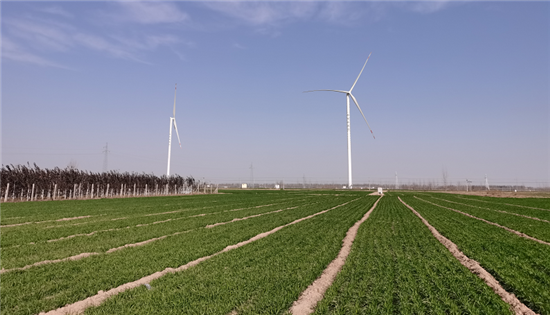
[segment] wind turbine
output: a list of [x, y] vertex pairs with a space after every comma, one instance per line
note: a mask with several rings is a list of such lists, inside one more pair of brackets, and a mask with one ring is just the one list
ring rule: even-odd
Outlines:
[[172, 131], [174, 126], [177, 135], [180, 147], [181, 149], [181, 142], [180, 140], [175, 117], [176, 105], [177, 84], [176, 83], [175, 89], [174, 104], [173, 113], [173, 117], [170, 117], [170, 123], [169, 140], [168, 153], [167, 174], [168, 178], [170, 175], [170, 167], [171, 149]]
[[350, 97], [354, 102], [361, 113], [374, 139], [375, 138], [371, 128], [362, 111], [355, 97], [353, 96], [352, 91], [355, 86], [365, 67], [372, 53], [370, 53], [364, 65], [355, 81], [349, 91], [324, 89], [322, 90], [315, 90], [305, 91], [304, 93], [312, 92], [317, 91], [330, 91], [335, 92], [342, 93], [346, 94], [347, 104], [347, 130], [348, 140], [347, 144], [348, 150], [348, 188], [351, 189], [352, 187], [352, 173], [351, 150], [351, 143], [350, 120]]

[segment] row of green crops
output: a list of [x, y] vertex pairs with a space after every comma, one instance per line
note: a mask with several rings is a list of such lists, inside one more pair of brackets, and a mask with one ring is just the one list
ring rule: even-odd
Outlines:
[[184, 207], [214, 206], [218, 204], [229, 204], [246, 206], [259, 204], [264, 201], [296, 198], [304, 195], [291, 192], [275, 191], [267, 191], [261, 194], [243, 191], [231, 191], [223, 193], [210, 195], [196, 195], [165, 197], [151, 197], [111, 199], [77, 200], [16, 203], [8, 203], [2, 204], [2, 211], [1, 224], [5, 225], [29, 222], [38, 222], [84, 215], [98, 216], [103, 215], [115, 215], [144, 213], [146, 214], [174, 210]]
[[[461, 204], [466, 204], [484, 209], [491, 209], [538, 218], [544, 220], [550, 221], [550, 210], [542, 210], [545, 208], [532, 207], [521, 205], [516, 205], [499, 202], [500, 199], [496, 200], [495, 198], [485, 197], [482, 199], [474, 199], [468, 198], [458, 195], [439, 193], [425, 193], [421, 194], [414, 194], [419, 197], [428, 196], [446, 200]], [[526, 204], [538, 204], [538, 202], [529, 202], [530, 199], [536, 200], [536, 198], [522, 198], [527, 200]], [[550, 204], [550, 200], [546, 198], [546, 202]]]
[[[99, 254], [75, 261], [66, 261], [6, 272], [1, 275], [0, 314], [36, 314], [79, 301], [170, 267], [175, 268], [296, 220], [328, 209], [332, 210], [284, 228], [271, 235], [236, 249], [221, 254], [179, 273], [166, 275], [150, 283], [151, 291], [142, 286], [112, 297], [98, 307], [86, 310], [88, 314], [284, 314], [304, 289], [314, 281], [337, 255], [347, 230], [367, 212], [378, 198], [359, 191], [305, 191], [229, 191], [216, 195], [159, 197], [74, 201], [55, 201], [2, 204], [1, 238], [2, 268], [20, 267], [47, 259], [65, 258], [79, 253], [94, 252]], [[476, 260], [509, 291], [537, 313], [550, 315], [550, 250], [548, 246], [515, 235], [500, 228], [420, 200], [414, 196], [477, 216], [515, 229], [528, 228], [521, 219], [542, 222], [471, 206], [483, 207], [522, 214], [547, 211], [505, 205], [497, 198], [471, 199], [443, 194], [392, 192], [383, 197], [369, 218], [362, 225], [344, 267], [316, 309], [316, 314], [388, 314], [392, 313], [507, 314], [511, 310], [486, 284], [459, 263], [412, 212], [397, 200], [398, 195], [471, 258]], [[144, 245], [107, 253], [107, 249], [161, 237], [172, 235]], [[229, 222], [210, 229], [205, 226], [221, 222]], [[8, 227], [9, 224], [40, 222]], [[537, 228], [541, 236], [545, 233], [542, 228]], [[82, 217], [67, 221], [55, 220]]]
[[288, 227], [270, 236], [208, 260], [186, 271], [166, 276], [150, 283], [152, 290], [142, 288], [125, 292], [116, 296], [97, 308], [89, 310], [86, 314], [126, 314], [130, 313], [153, 314], [228, 314], [234, 311], [239, 314], [279, 314], [285, 312], [299, 296], [301, 292], [317, 278], [337, 254], [341, 247], [341, 242], [349, 228], [367, 212], [377, 197], [369, 197]]
[[[129, 248], [108, 254], [96, 255], [81, 260], [64, 262], [39, 266], [22, 271], [12, 271], [2, 275], [1, 290], [2, 314], [34, 314], [42, 311], [54, 309], [96, 294], [100, 290], [104, 291], [162, 270], [168, 267], [177, 267], [196, 259], [219, 251], [227, 246], [246, 240], [258, 234], [317, 212], [358, 199], [356, 194], [341, 196], [316, 196], [314, 201], [291, 210], [261, 216], [208, 229], [197, 229], [138, 247]], [[264, 206], [266, 200], [258, 199], [257, 203]], [[294, 196], [303, 199], [304, 196]], [[79, 247], [77, 251], [84, 252]], [[369, 197], [373, 200], [377, 197]]]
[[[261, 214], [271, 216], [277, 214], [273, 211], [296, 211], [302, 207], [318, 203], [319, 201], [298, 199], [294, 201], [283, 201], [278, 203], [268, 204], [259, 207], [237, 208], [242, 210], [235, 211], [218, 209], [204, 209], [151, 216], [141, 216], [133, 217], [128, 214], [126, 219], [112, 221], [110, 220], [93, 224], [79, 225], [66, 224], [66, 228], [61, 227], [51, 228], [45, 227], [30, 229], [23, 225], [19, 230], [17, 227], [7, 228], [3, 236], [2, 257], [2, 267], [8, 269], [16, 267], [22, 267], [39, 261], [64, 258], [82, 253], [97, 252], [104, 252], [123, 245], [141, 242], [171, 234], [202, 228], [208, 225]], [[346, 197], [335, 197], [334, 202], [341, 200], [347, 200]]]
[[511, 314], [508, 304], [504, 303], [485, 283], [460, 263], [431, 233], [420, 219], [394, 197], [386, 196], [380, 202], [369, 218], [361, 227], [356, 238], [351, 252], [342, 270], [317, 307], [315, 314], [495, 314]]
[[481, 266], [491, 273], [507, 291], [515, 294], [517, 298], [534, 311], [540, 314], [550, 314], [550, 261], [550, 246], [517, 236], [503, 229], [453, 211], [432, 205], [414, 198], [412, 194], [406, 194], [402, 199], [416, 210], [433, 226], [443, 235], [453, 241], [466, 256], [479, 262]]
[[504, 211], [497, 208], [491, 208], [485, 207], [481, 208], [478, 206], [461, 203], [460, 204], [453, 201], [448, 201], [438, 198], [421, 196], [423, 197], [417, 197], [417, 199], [426, 203], [427, 204], [438, 205], [442, 207], [442, 209], [449, 208], [473, 215], [474, 216], [512, 229], [521, 232], [538, 239], [548, 242], [550, 242], [550, 222], [547, 222], [519, 216], [509, 213], [494, 211], [495, 210]]
[[481, 202], [490, 204], [503, 205], [510, 205], [522, 208], [531, 207], [545, 209], [550, 210], [550, 203], [547, 198], [496, 198], [477, 196], [460, 196], [460, 198], [469, 200], [473, 200]]

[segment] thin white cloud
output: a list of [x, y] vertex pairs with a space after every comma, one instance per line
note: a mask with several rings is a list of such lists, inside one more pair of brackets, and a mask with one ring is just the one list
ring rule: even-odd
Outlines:
[[441, 10], [445, 8], [449, 5], [449, 1], [442, 0], [440, 1], [425, 1], [419, 2], [407, 3], [408, 8], [413, 11], [416, 12], [424, 14], [428, 14], [436, 12]]
[[119, 45], [112, 43], [108, 41], [104, 38], [93, 34], [78, 33], [73, 35], [74, 40], [82, 46], [101, 52], [106, 52], [115, 57], [137, 61], [142, 62], [141, 60], [125, 49]]
[[[68, 24], [44, 15], [43, 10], [38, 10], [43, 14], [39, 16], [10, 16], [4, 18], [3, 38], [9, 38], [9, 42], [5, 43], [3, 51], [5, 59], [47, 66], [59, 66], [59, 64], [49, 61], [41, 56], [49, 54], [50, 58], [55, 57], [50, 53], [69, 53], [77, 48], [83, 48], [105, 54], [112, 57], [145, 63], [143, 56], [145, 52], [154, 50], [164, 46], [171, 46], [179, 44], [180, 40], [177, 36], [169, 34], [145, 34], [124, 28], [114, 34], [97, 33], [90, 29], [85, 30], [72, 24]], [[193, 43], [183, 43], [191, 47]]]
[[67, 18], [73, 18], [74, 16], [73, 14], [69, 12], [58, 6], [50, 6], [41, 9], [42, 12], [59, 16]]
[[118, 18], [133, 22], [144, 24], [175, 23], [187, 20], [189, 17], [185, 12], [181, 11], [175, 3], [169, 2], [152, 2], [130, 1], [118, 2], [124, 14]]
[[247, 24], [259, 26], [273, 24], [295, 19], [306, 19], [312, 17], [316, 11], [317, 3], [313, 2], [259, 2], [255, 1], [245, 2], [219, 2], [205, 3], [204, 5], [210, 9], [218, 12], [229, 17]]
[[46, 59], [42, 57], [31, 53], [14, 42], [7, 36], [3, 36], [2, 41], [2, 58], [15, 61], [43, 66], [63, 68], [64, 69], [70, 69], [70, 68], [56, 63]]
[[16, 37], [23, 39], [32, 46], [40, 49], [60, 51], [66, 51], [68, 47], [72, 45], [70, 36], [68, 33], [70, 27], [60, 23], [50, 21], [46, 22], [38, 20], [18, 19], [6, 18], [5, 23], [5, 31], [9, 32]]
[[385, 13], [386, 4], [382, 5], [376, 2], [369, 2], [348, 1], [344, 2], [330, 1], [274, 1], [266, 2], [252, 1], [230, 2], [223, 1], [219, 2], [210, 2], [203, 4], [209, 9], [219, 13], [241, 23], [257, 27], [257, 32], [267, 35], [271, 35], [280, 33], [280, 31], [274, 31], [273, 28], [279, 28], [286, 23], [308, 20], [314, 20], [323, 21], [334, 24], [350, 25], [356, 23], [357, 21], [366, 19], [375, 21], [381, 18]]
[[232, 47], [237, 49], [242, 50], [246, 49], [246, 47], [236, 42], [234, 42], [232, 46]]

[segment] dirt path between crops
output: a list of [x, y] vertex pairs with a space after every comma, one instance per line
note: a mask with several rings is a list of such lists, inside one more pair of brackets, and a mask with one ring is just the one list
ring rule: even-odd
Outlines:
[[487, 201], [485, 200], [471, 199], [458, 196], [457, 197], [457, 198], [474, 201], [478, 201], [493, 204], [500, 204], [504, 205], [520, 207], [525, 208], [540, 210], [546, 211], [550, 211], [550, 209], [546, 209], [542, 208], [532, 207], [528, 206], [520, 205], [505, 203], [500, 203]]
[[443, 199], [442, 198], [432, 197], [432, 198], [444, 201], [451, 203], [462, 205], [464, 205], [476, 208], [489, 210], [498, 212], [502, 213], [507, 214], [518, 216], [530, 219], [541, 221], [548, 223], [550, 223], [550, 221], [534, 217], [513, 213], [505, 211], [488, 208], [476, 206], [474, 205], [466, 204], [452, 201]]
[[421, 219], [423, 223], [427, 226], [434, 236], [442, 244], [452, 253], [455, 258], [459, 260], [461, 264], [468, 268], [472, 272], [482, 279], [488, 286], [492, 288], [494, 292], [500, 296], [502, 300], [509, 304], [514, 312], [519, 315], [525, 314], [526, 315], [535, 315], [536, 313], [530, 309], [515, 297], [515, 295], [510, 293], [505, 290], [493, 276], [489, 273], [476, 261], [467, 257], [465, 254], [458, 249], [457, 245], [442, 235], [426, 220], [414, 209], [398, 197], [398, 199], [416, 215]]
[[418, 199], [427, 203], [429, 203], [436, 206], [450, 210], [451, 210], [464, 215], [484, 222], [498, 227], [522, 237], [541, 243], [541, 244], [550, 245], [550, 243], [538, 239], [521, 232], [517, 231], [490, 221], [480, 218], [461, 211], [436, 204], [426, 200], [414, 196], [414, 198]]
[[98, 255], [99, 253], [94, 252], [92, 253], [83, 253], [73, 256], [61, 259], [53, 260], [47, 260], [39, 262], [37, 262], [33, 264], [18, 268], [6, 269], [2, 268], [0, 271], [0, 274], [12, 271], [19, 270], [25, 270], [35, 266], [38, 266], [46, 264], [56, 263], [73, 260], [73, 261], [78, 260], [94, 255]]
[[33, 224], [37, 224], [51, 222], [55, 222], [68, 221], [87, 218], [93, 217], [90, 215], [86, 215], [88, 216], [83, 216], [68, 218], [63, 218], [54, 220], [50, 220], [33, 222], [27, 222], [14, 224], [6, 225], [1, 225], [0, 227], [2, 228], [19, 226], [24, 225]]
[[[0, 269], [0, 274], [3, 273], [18, 270], [23, 270], [39, 265], [62, 262], [69, 260], [77, 260], [88, 257], [91, 255], [101, 254], [94, 251], [94, 253], [85, 253], [61, 259], [53, 260], [47, 260], [17, 268], [5, 269]], [[168, 237], [190, 232], [197, 229], [190, 229], [192, 230], [181, 231], [143, 241], [142, 242], [126, 244], [118, 247], [107, 250], [104, 254], [108, 254], [125, 248], [142, 246], [155, 241], [164, 239]], [[241, 218], [237, 218], [227, 222], [217, 223], [203, 227], [205, 228], [212, 228], [217, 226], [261, 216], [266, 214], [270, 214], [300, 207], [301, 206], [297, 206], [288, 208]], [[79, 236], [90, 236], [95, 234], [98, 232], [113, 231], [131, 228], [130, 226], [123, 228], [111, 229], [107, 230], [95, 231], [88, 234], [78, 234], [65, 237], [58, 239], [49, 240], [46, 242], [53, 242], [68, 239]], [[165, 221], [159, 221], [148, 224], [144, 224], [135, 226], [144, 226], [163, 222]], [[32, 242], [26, 245], [36, 245], [36, 243]], [[21, 245], [16, 245], [12, 247], [18, 247]]]
[[[182, 217], [173, 219], [169, 219], [161, 221], [157, 221], [150, 223], [142, 224], [138, 224], [134, 226], [130, 226], [119, 228], [115, 228], [107, 229], [103, 230], [93, 231], [89, 233], [81, 233], [67, 236], [55, 239], [50, 239], [45, 242], [53, 242], [65, 240], [77, 237], [85, 236], [89, 237], [101, 232], [105, 232], [116, 231], [127, 229], [135, 227], [143, 227], [151, 225], [169, 222], [188, 218], [199, 217], [205, 216], [210, 214], [199, 214], [186, 217]], [[216, 223], [212, 225], [206, 226], [206, 228], [210, 228], [215, 226], [247, 219], [271, 213], [280, 212], [284, 210], [294, 209], [300, 206], [298, 206], [289, 208], [256, 215], [251, 216], [243, 218], [238, 218], [228, 222]], [[236, 211], [234, 210], [221, 211], [223, 212], [209, 213], [212, 214], [217, 214], [229, 211]], [[36, 245], [36, 242], [32, 242], [24, 245]], [[18, 247], [23, 245], [13, 245], [8, 247]], [[257, 206], [251, 208], [259, 208], [265, 206]]]
[[241, 218], [234, 218], [233, 220], [225, 222], [221, 222], [209, 225], [208, 225], [204, 228], [212, 228], [217, 226], [244, 220], [261, 216], [268, 214], [271, 214], [281, 212], [285, 210], [295, 209], [299, 207], [300, 206], [296, 206], [294, 207], [290, 207], [285, 209], [281, 209], [269, 212], [263, 213], [258, 214], [245, 217]]
[[307, 289], [303, 291], [297, 301], [295, 301], [290, 309], [290, 313], [297, 315], [307, 315], [313, 313], [318, 302], [322, 300], [327, 289], [331, 286], [333, 282], [345, 263], [347, 258], [350, 253], [352, 245], [357, 234], [359, 228], [362, 223], [367, 220], [370, 215], [375, 208], [382, 197], [381, 195], [368, 212], [348, 230], [345, 237], [342, 241], [342, 247], [338, 255], [327, 267], [323, 272], [320, 277], [315, 280]]
[[275, 228], [267, 232], [261, 233], [245, 241], [232, 245], [227, 246], [222, 250], [211, 255], [202, 257], [176, 268], [167, 268], [162, 271], [157, 272], [132, 282], [127, 283], [107, 291], [100, 291], [95, 295], [82, 300], [51, 311], [38, 313], [40, 315], [50, 315], [81, 314], [88, 308], [94, 306], [98, 306], [108, 298], [133, 288], [143, 285], [148, 284], [152, 281], [161, 277], [169, 273], [174, 273], [183, 271], [215, 256], [243, 246], [268, 236], [286, 227], [314, 217], [332, 210], [346, 205], [361, 198], [358, 198], [339, 205], [293, 221], [287, 224]]

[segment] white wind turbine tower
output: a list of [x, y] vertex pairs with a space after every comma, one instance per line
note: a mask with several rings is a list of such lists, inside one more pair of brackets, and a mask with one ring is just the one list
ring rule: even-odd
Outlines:
[[374, 139], [375, 138], [371, 128], [366, 119], [356, 99], [351, 92], [355, 86], [365, 67], [372, 53], [370, 53], [364, 65], [354, 83], [349, 91], [324, 89], [322, 90], [314, 90], [306, 91], [303, 93], [318, 91], [330, 91], [335, 92], [342, 93], [346, 94], [347, 104], [347, 130], [348, 140], [347, 144], [348, 150], [348, 188], [351, 189], [352, 187], [352, 173], [351, 150], [351, 143], [350, 120], [350, 97], [354, 102], [361, 113]]
[[176, 105], [177, 84], [176, 83], [175, 89], [174, 104], [173, 113], [173, 117], [170, 117], [170, 125], [169, 138], [168, 155], [167, 172], [167, 176], [170, 176], [170, 167], [171, 149], [172, 131], [174, 126], [177, 135], [180, 147], [181, 149], [181, 142], [180, 140], [175, 117]]

